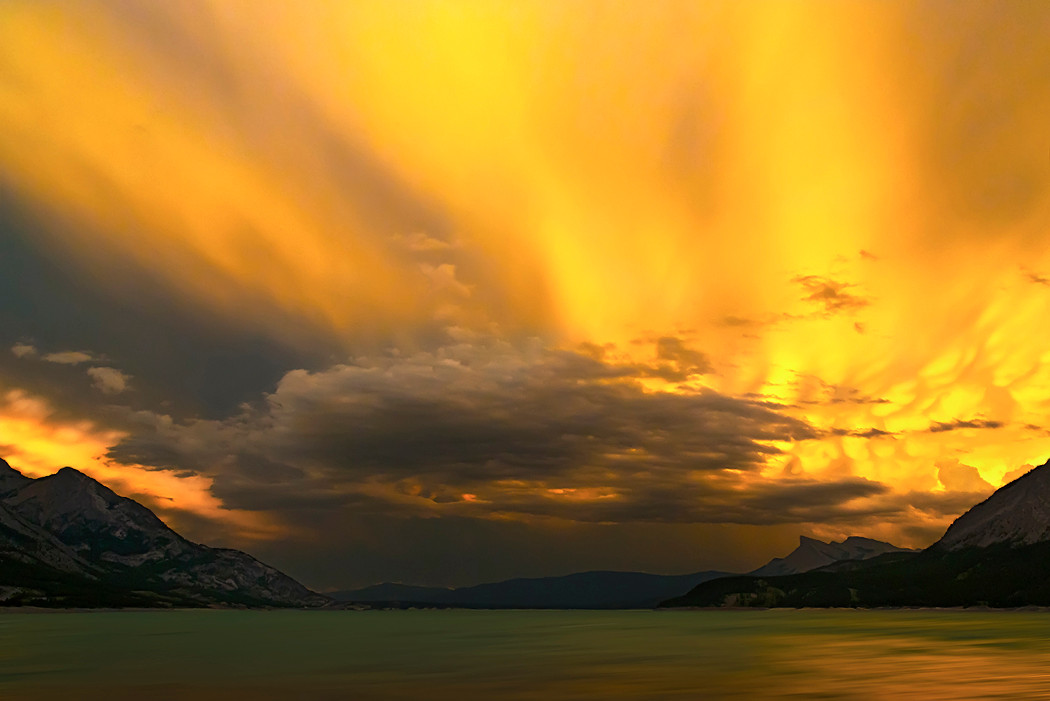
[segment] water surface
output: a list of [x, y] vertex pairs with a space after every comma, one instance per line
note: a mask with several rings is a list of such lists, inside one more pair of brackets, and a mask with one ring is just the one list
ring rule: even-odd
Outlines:
[[544, 699], [977, 699], [1050, 699], [1050, 613], [1034, 612], [807, 610], [735, 611], [251, 611], [179, 611], [0, 614], [0, 699]]

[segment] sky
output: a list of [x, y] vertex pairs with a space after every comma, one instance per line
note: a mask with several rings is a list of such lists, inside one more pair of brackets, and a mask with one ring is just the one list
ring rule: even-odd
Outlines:
[[1050, 5], [1019, 1], [581, 2], [378, 0], [284, 3], [247, 0], [7, 0], [0, 5], [0, 457], [34, 478], [69, 464], [144, 503], [192, 541], [242, 548], [322, 591], [387, 581], [450, 586], [595, 569], [680, 573], [710, 569], [747, 571], [791, 550], [801, 534], [828, 540], [856, 534], [924, 548], [967, 508], [1050, 455], [1050, 53]]

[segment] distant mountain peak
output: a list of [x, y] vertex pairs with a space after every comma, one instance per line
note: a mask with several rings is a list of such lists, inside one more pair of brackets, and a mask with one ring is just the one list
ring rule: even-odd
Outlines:
[[954, 550], [969, 547], [986, 547], [999, 544], [1027, 545], [1050, 540], [1050, 460], [999, 488], [985, 500], [974, 506], [953, 522], [940, 540], [931, 547], [935, 549]]
[[[997, 607], [1050, 606], [1050, 461], [1008, 483], [955, 520], [938, 542], [921, 552], [892, 554], [863, 564], [848, 562], [810, 574], [802, 573], [769, 581], [765, 579], [781, 573], [764, 571], [773, 565], [786, 563], [798, 554], [819, 549], [812, 539], [801, 539], [800, 548], [783, 560], [776, 560], [751, 574], [764, 575], [717, 580], [702, 584], [686, 595], [664, 603], [670, 606], [878, 606]], [[870, 541], [857, 544], [868, 549]]]
[[84, 480], [97, 481], [84, 473], [69, 466], [66, 466], [59, 469], [54, 475], [54, 477], [61, 477], [67, 479], [79, 479]]
[[841, 542], [826, 542], [800, 534], [798, 548], [784, 558], [775, 558], [765, 565], [749, 573], [754, 576], [779, 576], [805, 572], [837, 562], [845, 560], [864, 560], [889, 552], [896, 552], [905, 550], [889, 543], [859, 536], [849, 536]]

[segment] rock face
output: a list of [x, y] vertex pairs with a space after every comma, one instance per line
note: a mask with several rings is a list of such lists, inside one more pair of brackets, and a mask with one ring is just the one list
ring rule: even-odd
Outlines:
[[1000, 544], [1016, 546], [1033, 544], [1050, 540], [1050, 460], [997, 490], [989, 498], [973, 507], [953, 522], [944, 535], [932, 548], [939, 550], [954, 551], [970, 547], [987, 547]]
[[853, 535], [840, 542], [825, 542], [800, 535], [800, 545], [794, 551], [784, 558], [775, 558], [765, 565], [749, 573], [752, 576], [779, 576], [806, 572], [841, 561], [852, 560], [865, 560], [885, 553], [906, 551], [889, 543]]
[[[29, 480], [0, 459], [0, 586], [9, 602], [54, 604], [74, 598], [78, 605], [90, 605], [93, 595], [101, 604], [130, 603], [137, 605], [203, 605], [228, 604], [283, 606], [323, 606], [331, 600], [305, 588], [295, 580], [237, 550], [211, 548], [188, 541], [168, 527], [147, 508], [130, 499], [121, 497], [90, 477], [67, 467], [48, 477]], [[22, 596], [15, 592], [22, 585]]]

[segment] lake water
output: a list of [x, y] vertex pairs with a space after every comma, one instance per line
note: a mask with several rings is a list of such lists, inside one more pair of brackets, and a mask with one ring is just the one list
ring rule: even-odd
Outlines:
[[1050, 612], [806, 610], [565, 612], [561, 611], [202, 611], [47, 613], [0, 613], [0, 699], [543, 699], [923, 699], [1050, 699]]

